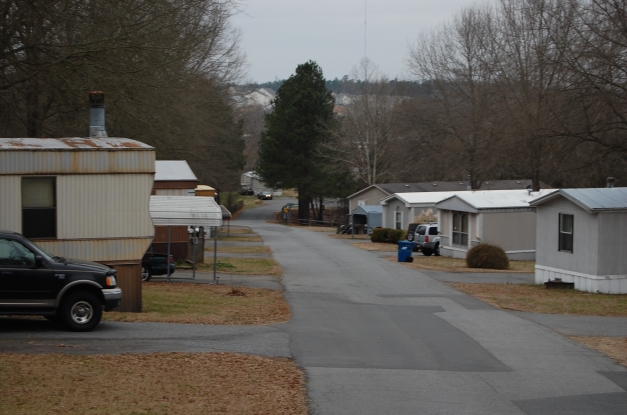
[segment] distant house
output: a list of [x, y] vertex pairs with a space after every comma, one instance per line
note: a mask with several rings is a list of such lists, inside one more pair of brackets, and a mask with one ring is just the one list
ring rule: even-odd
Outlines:
[[553, 193], [555, 189], [534, 192], [523, 190], [499, 190], [460, 192], [435, 204], [439, 217], [439, 231], [441, 236], [440, 255], [458, 258], [464, 258], [471, 247], [483, 243], [487, 243], [500, 246], [511, 260], [534, 260], [536, 253], [536, 207], [529, 205], [531, 201], [539, 197]]
[[366, 206], [359, 206], [352, 211], [352, 222], [355, 229], [355, 233], [362, 233], [371, 234], [373, 229], [382, 226], [382, 205], [368, 205]]
[[591, 188], [589, 189], [563, 189], [535, 199], [529, 204], [537, 209], [537, 250], [535, 272], [535, 282], [539, 284], [552, 280], [560, 279], [564, 282], [574, 283], [575, 288], [582, 291], [618, 294], [627, 294], [627, 188]]
[[381, 200], [382, 212], [382, 227], [396, 229], [407, 229], [410, 223], [414, 223], [416, 217], [430, 213], [437, 217], [437, 212], [436, 203], [437, 203], [458, 193], [464, 192], [437, 191], [439, 192], [423, 192], [401, 193], [395, 193]]
[[[380, 204], [381, 200], [396, 193], [433, 192], [453, 192], [471, 190], [467, 181], [433, 181], [431, 182], [405, 183], [395, 183], [375, 184], [367, 187], [349, 196], [348, 195], [349, 207], [349, 212], [358, 206], [369, 205], [376, 205]], [[480, 188], [474, 190], [503, 190], [524, 189], [529, 188], [532, 184], [532, 180], [498, 180], [482, 182]], [[547, 188], [542, 183], [541, 188]]]
[[125, 138], [0, 138], [0, 229], [20, 232], [54, 255], [89, 260], [112, 266], [117, 270], [118, 284], [124, 292], [120, 311], [141, 311], [141, 260], [152, 240], [155, 232], [149, 211], [149, 201], [155, 170], [155, 149], [143, 143]]
[[[241, 186], [241, 190], [252, 190], [255, 194], [265, 190], [269, 189], [262, 178], [254, 171], [250, 171], [242, 174], [240, 184]], [[274, 196], [282, 196], [282, 189], [271, 189]]]

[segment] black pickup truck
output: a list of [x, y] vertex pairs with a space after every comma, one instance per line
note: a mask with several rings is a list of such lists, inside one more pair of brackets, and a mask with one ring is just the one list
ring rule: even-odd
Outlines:
[[57, 321], [66, 329], [72, 331], [90, 331], [99, 324], [103, 311], [109, 311], [119, 306], [122, 298], [122, 290], [117, 287], [116, 272], [114, 268], [98, 263], [54, 256], [47, 253], [33, 242], [16, 232], [0, 231], [0, 315], [34, 315], [43, 316], [52, 321]]

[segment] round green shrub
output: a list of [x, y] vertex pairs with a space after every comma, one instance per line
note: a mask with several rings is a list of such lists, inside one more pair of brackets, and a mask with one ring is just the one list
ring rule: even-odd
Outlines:
[[387, 237], [387, 241], [394, 244], [403, 239], [406, 233], [407, 232], [401, 229], [390, 229], [388, 232]]
[[489, 244], [480, 244], [470, 249], [466, 256], [466, 263], [469, 268], [503, 269], [509, 269], [509, 260], [504, 250], [498, 246]]
[[374, 242], [386, 242], [389, 229], [387, 228], [375, 228], [372, 233], [371, 236], [371, 241]]

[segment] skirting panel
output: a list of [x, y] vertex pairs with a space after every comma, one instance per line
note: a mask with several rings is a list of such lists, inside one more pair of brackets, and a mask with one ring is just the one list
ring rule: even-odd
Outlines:
[[609, 276], [598, 276], [578, 273], [566, 270], [557, 269], [536, 265], [535, 270], [535, 284], [542, 284], [550, 280], [561, 279], [563, 282], [574, 283], [575, 289], [582, 291], [594, 293], [615, 294], [627, 294], [627, 275]]

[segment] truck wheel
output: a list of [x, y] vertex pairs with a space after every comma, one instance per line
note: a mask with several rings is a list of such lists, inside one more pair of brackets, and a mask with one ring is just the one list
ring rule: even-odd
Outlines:
[[427, 256], [431, 256], [433, 253], [434, 252], [430, 249], [423, 248], [422, 251], [423, 255]]
[[93, 330], [100, 322], [102, 315], [102, 305], [98, 298], [93, 294], [87, 291], [80, 291], [69, 294], [62, 302], [58, 313], [60, 321], [65, 328], [70, 331], [83, 332]]
[[434, 250], [435, 257], [436, 256], [440, 256], [440, 245], [438, 244], [436, 244]]
[[146, 266], [147, 267], [142, 266], [141, 271], [141, 280], [144, 281], [148, 281], [151, 279], [152, 275], [150, 267]]

